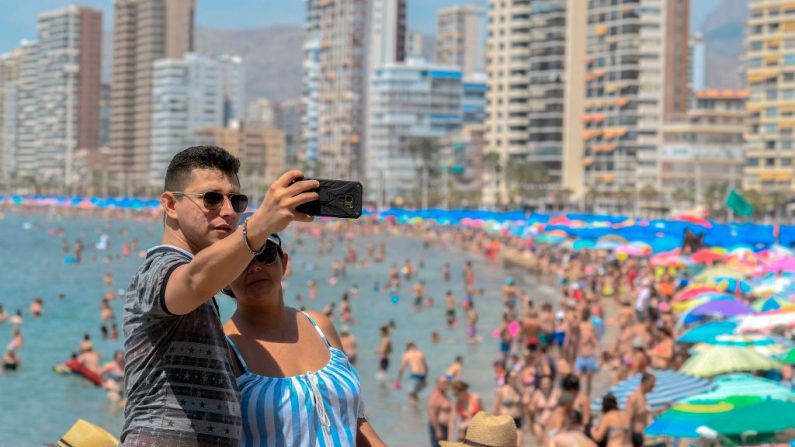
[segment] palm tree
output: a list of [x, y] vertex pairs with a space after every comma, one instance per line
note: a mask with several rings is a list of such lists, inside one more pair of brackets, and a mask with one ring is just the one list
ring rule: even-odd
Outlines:
[[436, 138], [426, 137], [416, 137], [411, 139], [406, 147], [407, 150], [414, 160], [415, 164], [419, 165], [417, 170], [419, 180], [416, 184], [420, 185], [422, 204], [423, 209], [427, 208], [428, 204], [427, 190], [429, 189], [430, 178], [434, 172], [434, 167], [438, 166], [439, 156], [439, 143]]
[[542, 164], [525, 160], [512, 161], [507, 167], [506, 172], [506, 179], [511, 186], [512, 191], [515, 194], [514, 199], [520, 202], [527, 198], [531, 199], [535, 201], [544, 197], [550, 180], [546, 167]]
[[672, 194], [672, 198], [678, 203], [687, 203], [689, 204], [693, 202], [694, 196], [693, 192], [687, 189], [679, 187]]

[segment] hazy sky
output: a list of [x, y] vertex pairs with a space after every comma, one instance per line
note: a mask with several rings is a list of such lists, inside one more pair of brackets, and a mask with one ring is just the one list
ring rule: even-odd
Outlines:
[[[229, 29], [251, 28], [282, 24], [301, 25], [304, 17], [304, 0], [198, 0], [197, 13], [197, 24], [201, 26]], [[97, 8], [103, 11], [105, 29], [111, 29], [113, 0], [83, 0], [79, 1], [59, 0], [0, 0], [0, 53], [9, 51], [15, 48], [23, 38], [35, 39], [36, 35], [37, 14], [41, 12], [61, 8], [73, 3]], [[487, 0], [408, 0], [408, 27], [427, 33], [434, 32], [437, 9], [447, 6], [472, 3], [487, 6]], [[691, 0], [692, 10], [691, 27], [700, 25], [704, 18], [722, 0]]]

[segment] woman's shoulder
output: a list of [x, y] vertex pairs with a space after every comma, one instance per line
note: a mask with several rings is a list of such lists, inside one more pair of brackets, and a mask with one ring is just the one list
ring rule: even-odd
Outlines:
[[326, 337], [331, 345], [336, 348], [341, 349], [341, 341], [333, 323], [325, 314], [315, 311], [307, 309], [300, 311], [290, 308], [297, 313], [303, 312], [306, 315], [310, 317], [310, 319], [314, 321]]

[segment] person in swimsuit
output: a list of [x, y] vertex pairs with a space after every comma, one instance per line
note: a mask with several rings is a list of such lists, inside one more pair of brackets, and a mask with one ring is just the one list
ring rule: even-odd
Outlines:
[[362, 445], [385, 446], [365, 417], [363, 398], [358, 374], [343, 352], [341, 341], [331, 320], [319, 313], [285, 307], [281, 283], [289, 258], [282, 248], [279, 235], [271, 234], [263, 250], [224, 291], [236, 300], [237, 308], [224, 327], [241, 396], [241, 414], [243, 429], [241, 445], [247, 447], [266, 443], [280, 447], [317, 445], [320, 441], [326, 445]]
[[350, 329], [346, 326], [342, 326], [340, 333], [341, 341], [344, 352], [348, 358], [351, 364], [355, 366], [356, 364], [358, 353], [358, 343], [356, 337], [350, 333]]
[[607, 393], [602, 400], [602, 416], [598, 424], [591, 431], [591, 435], [600, 447], [623, 447], [632, 445], [631, 434], [629, 419], [625, 413], [619, 409], [616, 397], [611, 393]]
[[424, 353], [418, 349], [414, 342], [410, 341], [406, 345], [406, 349], [403, 355], [397, 375], [396, 383], [400, 383], [403, 373], [407, 366], [410, 371], [410, 378], [413, 382], [413, 386], [409, 394], [409, 398], [412, 403], [417, 403], [419, 392], [427, 386], [427, 381], [428, 367]]
[[21, 367], [21, 362], [14, 349], [8, 349], [3, 357], [3, 372], [13, 372], [19, 370]]
[[493, 414], [498, 415], [507, 415], [514, 419], [518, 434], [517, 447], [522, 447], [522, 432], [525, 402], [522, 391], [519, 385], [518, 373], [512, 371], [506, 374], [505, 384], [497, 388], [495, 394], [495, 401], [493, 410]]
[[7, 312], [4, 308], [2, 304], [0, 304], [0, 323], [2, 323], [8, 320], [9, 318], [9, 316]]
[[546, 424], [556, 404], [553, 387], [553, 383], [551, 377], [547, 376], [543, 376], [539, 382], [539, 387], [533, 393], [530, 401], [529, 410], [531, 414], [532, 426], [532, 431], [534, 435], [539, 442], [543, 439]]
[[381, 339], [378, 348], [375, 350], [379, 358], [378, 373], [377, 375], [380, 380], [386, 378], [386, 374], [389, 367], [389, 357], [392, 351], [391, 332], [388, 326], [382, 326], [379, 331]]
[[440, 376], [437, 380], [436, 387], [431, 394], [428, 400], [427, 407], [427, 412], [429, 416], [429, 428], [431, 443], [431, 447], [437, 447], [440, 441], [445, 441], [449, 440], [453, 404], [447, 393], [449, 386], [449, 381], [446, 376]]
[[628, 397], [625, 407], [631, 428], [631, 439], [633, 447], [642, 447], [644, 444], [644, 432], [650, 421], [651, 417], [651, 410], [646, 396], [654, 389], [656, 381], [656, 377], [649, 373], [643, 373], [639, 387]]
[[456, 301], [453, 295], [452, 291], [448, 290], [445, 295], [446, 318], [447, 326], [451, 329], [456, 327]]
[[463, 441], [470, 421], [475, 415], [483, 409], [483, 404], [479, 395], [469, 391], [469, 384], [462, 381], [454, 381], [451, 384], [456, 400], [455, 407], [458, 424], [458, 431], [457, 440]]
[[477, 324], [479, 317], [477, 312], [475, 309], [474, 302], [470, 302], [469, 308], [466, 312], [467, 322], [466, 330], [468, 339], [467, 341], [471, 344], [480, 342], [480, 339], [477, 335]]
[[446, 377], [448, 381], [459, 380], [463, 364], [463, 356], [457, 355], [454, 360], [454, 361], [447, 369], [445, 373], [444, 377]]
[[117, 402], [122, 402], [124, 391], [124, 355], [123, 351], [116, 351], [112, 361], [103, 366], [99, 371], [99, 375], [103, 378], [102, 387], [106, 390], [108, 398], [112, 401]]

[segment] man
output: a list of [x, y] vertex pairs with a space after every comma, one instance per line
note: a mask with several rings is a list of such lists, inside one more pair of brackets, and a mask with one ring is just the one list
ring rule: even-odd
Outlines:
[[593, 374], [597, 371], [598, 367], [597, 360], [599, 343], [595, 328], [592, 323], [589, 307], [584, 307], [581, 312], [581, 319], [577, 333], [577, 356], [575, 364], [575, 369], [580, 376], [581, 382], [585, 382], [585, 392], [586, 396], [590, 396]]
[[396, 381], [399, 383], [402, 379], [403, 372], [407, 366], [410, 371], [410, 377], [414, 383], [412, 388], [409, 394], [409, 398], [412, 403], [417, 403], [419, 392], [426, 387], [427, 381], [428, 367], [425, 356], [416, 346], [413, 342], [408, 341], [399, 369]]
[[375, 350], [379, 358], [379, 363], [377, 377], [379, 380], [386, 379], [386, 374], [389, 367], [390, 356], [392, 351], [391, 332], [389, 326], [383, 326], [379, 329], [380, 335], [380, 342], [378, 348]]
[[631, 435], [633, 447], [642, 447], [644, 444], [644, 437], [643, 433], [650, 422], [651, 416], [651, 411], [648, 404], [647, 395], [654, 389], [656, 381], [655, 376], [649, 373], [643, 373], [641, 377], [639, 388], [634, 391], [627, 400], [626, 405], [626, 411], [630, 421]]
[[132, 280], [124, 299], [125, 375], [128, 400], [121, 440], [121, 446], [238, 446], [241, 438], [240, 399], [214, 295], [234, 280], [264, 247], [268, 235], [284, 230], [291, 221], [312, 221], [311, 217], [295, 211], [296, 206], [317, 199], [318, 195], [310, 190], [318, 186], [317, 180], [295, 181], [302, 178], [301, 171], [290, 171], [273, 183], [257, 211], [238, 229], [238, 219], [249, 203], [247, 197], [241, 194], [238, 176], [239, 160], [221, 148], [210, 146], [190, 147], [175, 155], [168, 167], [160, 200], [164, 213], [164, 230], [162, 244], [149, 250], [143, 263]]
[[447, 376], [440, 376], [437, 380], [436, 386], [428, 400], [427, 407], [427, 412], [429, 416], [429, 427], [431, 443], [431, 447], [437, 447], [440, 441], [447, 441], [449, 438], [449, 430], [453, 408], [453, 403], [447, 394], [447, 390], [449, 386], [449, 380]]

